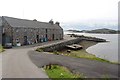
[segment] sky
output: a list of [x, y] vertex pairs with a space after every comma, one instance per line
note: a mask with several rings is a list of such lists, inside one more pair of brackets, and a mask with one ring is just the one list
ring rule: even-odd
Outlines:
[[103, 25], [107, 24], [111, 24], [116, 25], [118, 20], [118, 4], [119, 0], [0, 0], [0, 16], [6, 16], [19, 18], [26, 19], [31, 19], [29, 20], [37, 19], [39, 21], [47, 22], [51, 19], [55, 20], [53, 21], [58, 21], [62, 24], [60, 25], [63, 26], [67, 28], [74, 28], [71, 26], [66, 26], [69, 25], [73, 25], [73, 27], [76, 23], [77, 25], [81, 24], [82, 25], [87, 24], [92, 26], [94, 23], [94, 25], [106, 23]]

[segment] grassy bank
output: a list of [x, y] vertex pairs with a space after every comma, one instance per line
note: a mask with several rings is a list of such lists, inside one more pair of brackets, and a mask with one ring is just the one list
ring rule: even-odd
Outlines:
[[[67, 51], [70, 49], [65, 49], [61, 51], [57, 51], [51, 52], [58, 55], [60, 55], [58, 54], [72, 57], [83, 58], [93, 60], [95, 60], [103, 62], [111, 63], [116, 64], [120, 64], [116, 62], [111, 62], [107, 60], [100, 58], [99, 58], [94, 55], [87, 52], [86, 49], [89, 47], [97, 44], [97, 42], [91, 41], [83, 41], [79, 43], [82, 47], [83, 45], [83, 49], [79, 50], [70, 50], [70, 52]], [[40, 51], [44, 51], [42, 49], [38, 48], [37, 51], [42, 52]]]
[[98, 61], [111, 63], [118, 64], [118, 63], [111, 62], [107, 60], [100, 58], [99, 58], [94, 55], [87, 52], [86, 49], [89, 47], [97, 44], [97, 42], [89, 41], [83, 41], [79, 43], [79, 44], [83, 46], [83, 49], [79, 50], [70, 50], [70, 52], [66, 52], [70, 49], [65, 49], [61, 51], [55, 51], [52, 53], [57, 54], [61, 54], [67, 56], [73, 57], [82, 58], [93, 60], [97, 60]]
[[[71, 54], [70, 52], [69, 56], [81, 58], [86, 58], [87, 59], [100, 61], [105, 62], [107, 62], [112, 63], [110, 61], [96, 57], [95, 55], [87, 53], [85, 50], [79, 50], [77, 51], [71, 51]], [[66, 53], [65, 52], [65, 54], [66, 54]]]
[[107, 60], [100, 58], [99, 58], [92, 54], [87, 53], [85, 50], [83, 50], [73, 51], [72, 49], [70, 53], [67, 52], [67, 50], [63, 52], [52, 52], [55, 54], [59, 54], [72, 57], [83, 58], [87, 59], [100, 61], [103, 62], [113, 63], [115, 62], [111, 62]]
[[0, 44], [0, 54], [3, 50], [3, 48]]
[[71, 73], [66, 67], [56, 65], [52, 65], [50, 69], [49, 69], [45, 67], [44, 68], [46, 72], [50, 79], [51, 78], [54, 80], [56, 80], [56, 78], [83, 78], [84, 76], [83, 75], [75, 74]]

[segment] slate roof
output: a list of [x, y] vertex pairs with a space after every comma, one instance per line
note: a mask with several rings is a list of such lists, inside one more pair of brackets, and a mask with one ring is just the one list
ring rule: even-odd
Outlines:
[[54, 29], [63, 29], [61, 27], [55, 24], [52, 25], [52, 24], [46, 22], [42, 22], [30, 20], [22, 19], [15, 18], [3, 16], [4, 19], [13, 27], [18, 27], [31, 28], [47, 28], [51, 29], [49, 28]]

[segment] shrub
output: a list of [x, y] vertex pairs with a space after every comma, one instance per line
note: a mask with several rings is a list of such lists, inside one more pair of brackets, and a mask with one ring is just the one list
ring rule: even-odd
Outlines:
[[2, 46], [0, 44], [0, 52], [4, 51]]
[[59, 52], [57, 51], [52, 52], [57, 55], [59, 55]]
[[41, 52], [43, 52], [43, 49], [39, 48], [37, 48], [36, 51]]

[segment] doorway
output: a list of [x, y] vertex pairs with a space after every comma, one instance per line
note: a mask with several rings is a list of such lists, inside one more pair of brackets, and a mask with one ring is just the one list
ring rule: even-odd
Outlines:
[[52, 40], [54, 40], [54, 33], [52, 36]]
[[27, 36], [24, 36], [24, 45], [27, 45]]
[[37, 43], [39, 42], [39, 35], [36, 35]]
[[9, 35], [8, 37], [5, 33], [3, 34], [2, 35], [2, 44], [4, 47], [7, 43], [11, 43], [12, 45], [12, 39]]
[[2, 45], [5, 46], [5, 41], [6, 43], [5, 38], [5, 33], [3, 33], [2, 36]]

